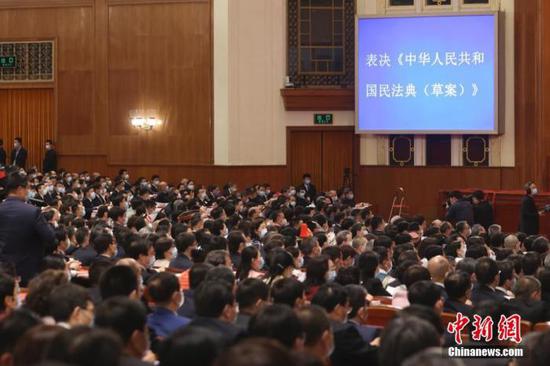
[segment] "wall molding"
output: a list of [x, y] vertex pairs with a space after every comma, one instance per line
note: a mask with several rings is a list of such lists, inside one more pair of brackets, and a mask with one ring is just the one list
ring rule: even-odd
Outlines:
[[13, 9], [38, 8], [46, 8], [69, 7], [92, 7], [94, 4], [94, 0], [0, 0], [0, 10]]
[[203, 3], [208, 4], [210, 0], [108, 0], [108, 5], [111, 6], [139, 5], [165, 4], [193, 3]]

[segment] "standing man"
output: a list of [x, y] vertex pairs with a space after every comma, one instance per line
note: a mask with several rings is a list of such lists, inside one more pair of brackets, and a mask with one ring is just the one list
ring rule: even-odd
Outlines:
[[466, 221], [470, 226], [474, 226], [474, 212], [473, 207], [470, 201], [464, 198], [461, 192], [457, 191], [452, 191], [454, 192], [450, 192], [449, 197], [450, 206], [447, 212], [446, 221], [450, 222], [454, 225], [458, 222], [462, 221]]
[[48, 139], [45, 143], [45, 156], [43, 162], [43, 171], [46, 172], [56, 171], [57, 169], [57, 155], [54, 144], [53, 144], [52, 140]]
[[483, 191], [479, 190], [472, 193], [472, 199], [474, 214], [474, 220], [475, 224], [479, 224], [483, 226], [487, 230], [490, 226], [494, 224], [493, 213], [493, 208], [491, 204], [485, 199], [485, 195]]
[[28, 182], [26, 178], [17, 173], [13, 173], [8, 177], [6, 188], [8, 196], [0, 205], [0, 261], [14, 264], [17, 275], [21, 277], [21, 285], [26, 286], [29, 280], [38, 273], [47, 247], [53, 247], [55, 240], [54, 230], [47, 223], [39, 208], [26, 203], [28, 191]]
[[307, 173], [303, 175], [303, 183], [301, 186], [297, 187], [296, 191], [299, 192], [300, 190], [304, 190], [305, 192], [305, 196], [310, 198], [310, 202], [314, 202], [316, 195], [317, 195], [316, 188], [312, 183], [311, 180], [311, 174]]
[[519, 231], [524, 233], [528, 235], [539, 235], [539, 215], [544, 211], [539, 211], [536, 206], [534, 198], [538, 193], [537, 187], [535, 183], [530, 181], [531, 182], [526, 183], [524, 187], [526, 194], [522, 199], [520, 213], [520, 222]]
[[0, 139], [0, 166], [5, 166], [6, 164], [6, 153], [3, 147], [3, 139]]
[[22, 138], [17, 136], [14, 140], [14, 149], [12, 150], [11, 159], [12, 165], [25, 169], [27, 157], [27, 151], [22, 145]]

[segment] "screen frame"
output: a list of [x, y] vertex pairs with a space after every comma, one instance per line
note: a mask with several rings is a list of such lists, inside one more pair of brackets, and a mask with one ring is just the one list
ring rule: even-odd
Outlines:
[[[501, 115], [500, 104], [500, 97], [501, 73], [499, 60], [501, 53], [501, 42], [500, 15], [500, 11], [475, 11], [477, 12], [457, 13], [443, 12], [439, 13], [399, 14], [375, 15], [356, 15], [355, 20], [355, 124], [355, 134], [372, 135], [386, 135], [401, 134], [424, 135], [497, 135], [502, 134], [500, 119]], [[494, 59], [494, 114], [493, 129], [489, 130], [367, 130], [359, 128], [359, 66], [359, 21], [365, 19], [413, 18], [440, 17], [460, 17], [483, 16], [487, 16], [490, 15], [494, 17], [495, 52]]]

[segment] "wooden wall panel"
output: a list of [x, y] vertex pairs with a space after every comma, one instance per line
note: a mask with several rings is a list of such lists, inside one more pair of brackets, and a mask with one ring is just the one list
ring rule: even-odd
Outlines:
[[93, 71], [58, 71], [58, 98], [63, 102], [59, 104], [58, 117], [59, 125], [58, 132], [62, 139], [63, 143], [59, 146], [62, 151], [64, 148], [64, 143], [74, 135], [80, 135], [89, 136], [93, 134]]
[[347, 131], [324, 131], [323, 136], [322, 161], [322, 169], [323, 175], [319, 189], [325, 190], [336, 189], [342, 187], [345, 168], [349, 168], [351, 173], [353, 171], [355, 146], [355, 135], [352, 127]]
[[393, 195], [398, 187], [403, 187], [406, 193], [406, 200], [405, 204], [409, 206], [412, 213], [421, 213], [432, 219], [437, 217], [439, 204], [438, 199], [438, 191], [444, 189], [473, 188], [497, 190], [502, 189], [501, 178], [501, 168], [447, 168], [425, 167], [371, 167], [361, 166], [356, 179], [356, 194], [359, 200], [375, 204], [379, 212], [386, 218], [390, 211]]
[[41, 8], [66, 7], [70, 7], [91, 6], [94, 0], [0, 0], [0, 9], [18, 9]]
[[[109, 8], [109, 129], [110, 133], [108, 159], [111, 164], [211, 164], [213, 157], [211, 115], [212, 105], [211, 18], [208, 2], [175, 4], [117, 6]], [[154, 116], [163, 120], [163, 128], [146, 133], [137, 133], [128, 125], [131, 110], [155, 111]]]
[[297, 130], [292, 130], [288, 132], [288, 149], [289, 153], [287, 157], [287, 164], [289, 165], [291, 184], [298, 185], [302, 183], [302, 178], [304, 173], [309, 173], [312, 177], [312, 181], [317, 183], [322, 182], [322, 143], [323, 135], [322, 131], [317, 131], [307, 130], [303, 131]]
[[28, 149], [27, 167], [36, 166], [41, 168], [44, 149], [44, 143], [46, 139], [52, 139], [54, 135], [54, 94], [52, 89], [5, 89], [0, 91], [0, 138], [3, 138], [9, 162], [14, 138], [17, 137], [22, 137], [24, 146]]
[[544, 124], [541, 118], [541, 95], [548, 93], [547, 89], [543, 90], [540, 83], [541, 75], [541, 49], [550, 49], [550, 44], [547, 39], [543, 44], [541, 37], [541, 21], [545, 19], [548, 25], [548, 16], [541, 13], [542, 4], [548, 2], [543, 0], [524, 1], [515, 0], [515, 114], [516, 120], [515, 129], [516, 141], [515, 145], [516, 167], [512, 174], [504, 173], [506, 177], [503, 184], [506, 189], [517, 189], [518, 185], [523, 184], [529, 180], [536, 180], [548, 190], [550, 187], [546, 178], [543, 174], [545, 162], [542, 146], [546, 143], [543, 139]]
[[[109, 163], [174, 165], [191, 164], [211, 164], [213, 159], [212, 132], [212, 84], [211, 7], [210, 0], [127, 1], [97, 0], [0, 0], [0, 40], [56, 39], [56, 82], [49, 86], [54, 88], [56, 127], [59, 153], [72, 156], [91, 155], [104, 155]], [[145, 135], [138, 133], [129, 126], [129, 114], [132, 109], [157, 110], [165, 123], [162, 129]], [[14, 87], [3, 84], [0, 88]]]
[[106, 156], [82, 155], [76, 155], [72, 156], [62, 155], [60, 158], [60, 165], [70, 171], [80, 171], [84, 170], [101, 172], [99, 173], [112, 176], [118, 174], [119, 169], [127, 168], [133, 180], [139, 176], [150, 177], [155, 174], [159, 174], [164, 180], [174, 184], [178, 182], [184, 177], [194, 179], [197, 184], [224, 184], [229, 181], [234, 182], [240, 187], [246, 187], [254, 183], [269, 183], [277, 190], [286, 185], [288, 185], [289, 179], [287, 166], [163, 166], [141, 165], [137, 166], [127, 165], [116, 165], [108, 164]]

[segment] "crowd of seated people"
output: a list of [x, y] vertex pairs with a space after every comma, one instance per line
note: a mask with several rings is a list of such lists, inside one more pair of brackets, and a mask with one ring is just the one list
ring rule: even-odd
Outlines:
[[[0, 264], [0, 366], [54, 365], [192, 365], [209, 366], [378, 365], [457, 364], [441, 355], [454, 341], [441, 321], [441, 313], [484, 314], [494, 319], [495, 334], [500, 315], [518, 314], [532, 324], [550, 320], [550, 243], [545, 237], [503, 232], [500, 226], [440, 221], [427, 222], [423, 216], [393, 217], [389, 223], [372, 211], [370, 205], [356, 202], [351, 188], [318, 193], [308, 174], [300, 187], [288, 186], [275, 193], [269, 184], [257, 184], [240, 191], [235, 184], [203, 186], [185, 178], [173, 186], [155, 176], [131, 181], [126, 169], [113, 179], [96, 173], [40, 172], [33, 170], [15, 172], [5, 179], [17, 179], [18, 185], [5, 184], [4, 196], [24, 191], [27, 204], [37, 206], [54, 239], [44, 245], [44, 254], [28, 278], [22, 278], [17, 263], [4, 260]], [[550, 356], [550, 335], [538, 332], [527, 339], [529, 365], [543, 365]], [[369, 325], [369, 310], [383, 298], [397, 313], [382, 329]]]

